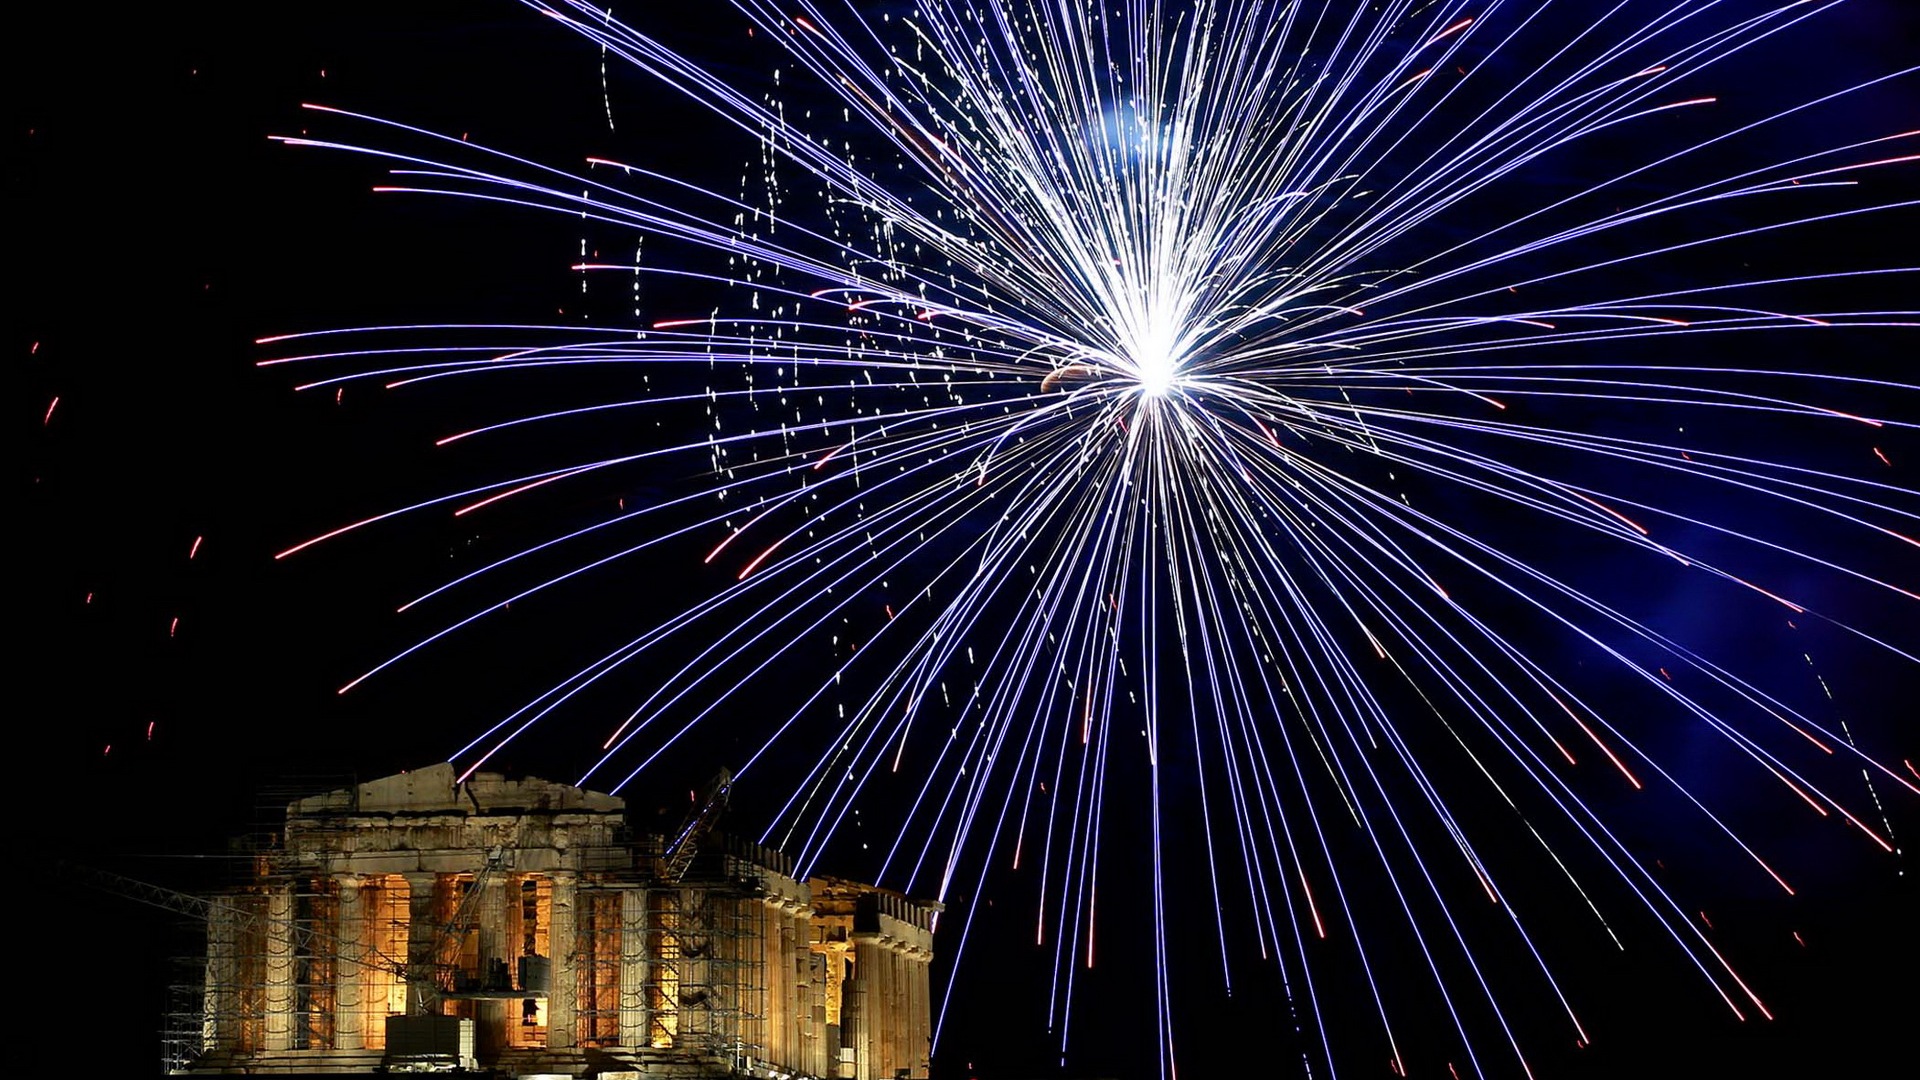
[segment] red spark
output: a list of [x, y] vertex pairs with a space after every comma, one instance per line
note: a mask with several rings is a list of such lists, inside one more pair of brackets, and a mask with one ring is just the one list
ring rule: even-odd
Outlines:
[[774, 553], [784, 542], [785, 537], [782, 537], [747, 564], [738, 575], [737, 580], [743, 580], [748, 576], [766, 559]]

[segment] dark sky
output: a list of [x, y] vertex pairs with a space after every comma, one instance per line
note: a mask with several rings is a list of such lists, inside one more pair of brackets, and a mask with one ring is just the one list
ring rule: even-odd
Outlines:
[[[413, 525], [316, 557], [275, 563], [275, 550], [501, 463], [482, 458], [444, 472], [428, 444], [488, 404], [349, 387], [343, 399], [293, 393], [286, 373], [256, 368], [259, 337], [292, 331], [415, 320], [532, 320], [580, 313], [579, 228], [563, 220], [441, 201], [375, 196], [370, 162], [270, 143], [311, 123], [302, 101], [358, 109], [485, 142], [565, 169], [601, 153], [724, 184], [749, 149], [640, 78], [615, 74], [610, 132], [596, 53], [516, 4], [411, 1], [379, 8], [289, 2], [246, 13], [147, 5], [124, 15], [68, 10], [14, 41], [22, 89], [9, 156], [13, 297], [6, 344], [16, 364], [14, 501], [19, 572], [14, 740], [37, 805], [17, 823], [44, 860], [62, 857], [185, 889], [206, 886], [227, 873], [226, 839], [263, 821], [259, 809], [290, 788], [383, 775], [445, 757], [508, 697], [536, 688], [594, 629], [521, 620], [343, 698], [334, 688], [411, 637], [389, 612], [473, 538], [445, 521]], [[1540, 1076], [1864, 1074], [1870, 1062], [1913, 1057], [1916, 900], [1911, 859], [1883, 856], [1849, 830], [1786, 819], [1774, 799], [1705, 772], [1686, 774], [1769, 834], [1802, 891], [1790, 902], [1749, 887], [1716, 840], [1642, 806], [1617, 806], [1626, 833], [1676, 865], [1674, 887], [1721, 918], [1779, 1019], [1736, 1025], [1670, 949], [1570, 949], [1566, 965], [1596, 1045], [1531, 1049]], [[83, 890], [56, 905], [48, 1025], [117, 1075], [140, 1075], [155, 1060], [169, 954], [193, 943], [166, 916]], [[990, 886], [940, 1065], [948, 1076], [1054, 1076], [1041, 994], [1046, 957], [1027, 947], [1025, 892]], [[1621, 588], [1678, 630], [1707, 635], [1766, 664], [1809, 652], [1863, 738], [1893, 762], [1920, 749], [1920, 681], [1913, 668], [1830, 632], [1809, 647], [1782, 631], [1700, 615], [1704, 600], [1655, 594], [1623, 565]], [[1271, 969], [1239, 959], [1240, 992], [1227, 1000], [1210, 965], [1210, 920], [1194, 921], [1178, 1001], [1186, 1061], [1268, 1076], [1286, 1027]], [[1899, 0], [1860, 0], [1803, 43], [1729, 70], [1728, 85], [1781, 99], [1836, 84], [1836, 70], [1883, 71], [1920, 61], [1915, 14]], [[1083, 1036], [1064, 1076], [1149, 1076], [1152, 995], [1143, 937], [1117, 928], [1076, 1023]], [[738, 739], [701, 746], [633, 803], [677, 815], [681, 792], [738, 753]], [[1808, 244], [1807, 262], [1897, 259], [1887, 238], [1911, 213], [1886, 227], [1840, 229]], [[1912, 335], [1848, 340], [1851, 369], [1914, 381]], [[722, 68], [739, 58], [728, 20], [684, 15], [661, 29]], [[1911, 78], [1900, 92], [1874, 96], [1846, 122], [1883, 134], [1920, 115]], [[506, 768], [571, 780], [579, 756], [537, 743], [502, 760]], [[1914, 797], [1881, 785], [1885, 813], [1908, 843], [1920, 830]], [[1910, 432], [1887, 432], [1908, 495], [1920, 445]], [[1913, 648], [1913, 605], [1871, 612]], [[1875, 567], [1912, 585], [1915, 560], [1894, 553]], [[1139, 913], [1117, 870], [1113, 924]], [[1376, 1061], [1357, 1055], [1341, 1075], [1387, 1075]], [[1682, 763], [1707, 756], [1676, 735], [1667, 748]], [[687, 584], [638, 581], [654, 602]], [[596, 293], [589, 309], [612, 313], [619, 298]], [[1885, 180], [1918, 189], [1912, 167]]]

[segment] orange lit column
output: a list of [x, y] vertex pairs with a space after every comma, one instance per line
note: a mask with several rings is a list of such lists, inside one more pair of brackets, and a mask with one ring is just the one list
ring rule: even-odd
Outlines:
[[802, 968], [807, 954], [800, 942], [794, 903], [783, 903], [776, 919], [777, 945], [777, 959], [782, 971], [781, 983], [783, 987], [781, 1027], [782, 1055], [778, 1060], [779, 1067], [788, 1071], [807, 1071], [811, 1063], [803, 1059], [804, 1043], [800, 1034], [806, 1022], [804, 1013], [811, 1007], [805, 992], [805, 982]]
[[648, 897], [645, 889], [629, 889], [621, 892], [621, 961], [619, 983], [619, 1044], [625, 1048], [641, 1048], [649, 1044], [646, 985], [649, 975], [649, 959], [647, 949], [647, 923]]
[[789, 1071], [808, 1071], [813, 1063], [806, 1057], [807, 1044], [802, 1035], [810, 1022], [811, 1001], [807, 991], [807, 968], [809, 956], [804, 936], [806, 931], [800, 920], [796, 904], [789, 902], [783, 906], [778, 922], [780, 936], [779, 949], [786, 988], [784, 1025], [785, 1057], [780, 1066]]
[[438, 927], [434, 918], [435, 891], [438, 875], [431, 873], [414, 872], [403, 875], [408, 887], [409, 911], [407, 946], [407, 1016], [427, 1015], [430, 992], [435, 984], [434, 962]]
[[797, 997], [801, 1012], [800, 1032], [802, 1057], [801, 1071], [824, 1077], [837, 1075], [838, 1043], [829, 1049], [827, 1016], [829, 996], [828, 957], [812, 950], [813, 923], [811, 907], [794, 916], [796, 963], [801, 981]]
[[572, 1049], [576, 1044], [575, 1036], [578, 972], [576, 953], [576, 921], [577, 873], [570, 871], [556, 871], [551, 875], [552, 895], [549, 922], [549, 947], [551, 955], [551, 979], [547, 1002], [547, 1029], [548, 1047], [554, 1049]]
[[785, 919], [777, 897], [767, 896], [760, 899], [759, 928], [755, 936], [754, 955], [764, 974], [759, 982], [764, 993], [759, 1024], [759, 1047], [755, 1056], [770, 1065], [784, 1063], [783, 1033], [787, 1012], [785, 1000], [787, 981], [780, 962], [781, 927]]
[[764, 945], [768, 976], [766, 981], [768, 988], [766, 1030], [767, 1048], [763, 1053], [767, 1060], [783, 1071], [795, 1071], [798, 1067], [791, 1045], [794, 973], [787, 951], [788, 916], [782, 903], [772, 901], [765, 924], [766, 939]]
[[[512, 963], [512, 957], [517, 951], [509, 940], [507, 911], [509, 890], [502, 874], [486, 874], [478, 884], [477, 913], [479, 983], [485, 991], [499, 991], [508, 988], [495, 979], [496, 963]], [[509, 1047], [509, 1002], [502, 1000], [488, 999], [476, 1003], [478, 1049], [483, 1058], [492, 1058]], [[519, 1020], [517, 1005], [512, 1011], [511, 1021]], [[514, 974], [509, 970], [506, 983], [510, 984]]]
[[364, 1048], [364, 1022], [362, 961], [366, 953], [366, 909], [359, 875], [344, 873], [335, 875], [336, 893], [334, 1020], [333, 1048], [339, 1050], [359, 1050]]
[[531, 952], [526, 943], [527, 928], [524, 916], [524, 886], [527, 880], [525, 875], [512, 874], [504, 877], [505, 956], [510, 966], [509, 977], [517, 988], [525, 989], [521, 982], [521, 958]]
[[290, 886], [277, 886], [269, 893], [267, 903], [266, 955], [263, 1050], [284, 1051], [292, 1047], [294, 987], [294, 958], [293, 929], [294, 897]]

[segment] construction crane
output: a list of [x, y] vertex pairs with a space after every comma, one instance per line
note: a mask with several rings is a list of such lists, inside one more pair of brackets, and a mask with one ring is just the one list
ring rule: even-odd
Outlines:
[[[335, 953], [348, 954], [355, 963], [385, 970], [406, 981], [422, 1011], [447, 993], [441, 987], [440, 971], [458, 966], [433, 960], [425, 966], [388, 955], [365, 942], [349, 941], [314, 927], [308, 920], [277, 918], [228, 899], [198, 896], [96, 868], [62, 862], [60, 870], [87, 883], [130, 900], [186, 916], [204, 924], [218, 915], [231, 919], [236, 933], [248, 933], [257, 928], [273, 928], [284, 934], [293, 950], [311, 950], [316, 943], [327, 943]], [[494, 847], [450, 918], [436, 930], [432, 958], [442, 955], [445, 946], [461, 937], [472, 922], [475, 902], [486, 882], [505, 867], [504, 849]]]
[[702, 797], [684, 820], [664, 852], [661, 875], [663, 883], [669, 885], [678, 884], [684, 877], [699, 849], [700, 843], [711, 832], [726, 809], [732, 781], [731, 772], [723, 767], [706, 787]]
[[382, 968], [404, 978], [408, 971], [407, 961], [386, 955], [372, 946], [343, 942], [336, 936], [314, 928], [309, 922], [297, 919], [279, 919], [226, 898], [211, 898], [183, 892], [104, 870], [63, 861], [57, 866], [60, 872], [99, 889], [139, 903], [186, 916], [202, 923], [211, 922], [217, 915], [229, 919], [236, 933], [248, 933], [262, 927], [282, 930], [294, 950], [311, 950], [317, 941], [334, 945], [349, 944], [367, 954], [355, 958], [359, 963]]

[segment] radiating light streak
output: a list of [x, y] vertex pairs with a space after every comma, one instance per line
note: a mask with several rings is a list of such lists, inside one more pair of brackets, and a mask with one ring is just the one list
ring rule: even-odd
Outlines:
[[[1607, 820], [1609, 800], [1567, 745], [1577, 727], [1641, 798], [1668, 793], [1793, 894], [1732, 819], [1660, 759], [1660, 723], [1696, 723], [1724, 753], [1892, 849], [1817, 766], [1838, 758], [1920, 790], [1758, 673], [1744, 677], [1668, 632], [1605, 577], [1619, 567], [1700, 588], [1743, 618], [1754, 591], [1900, 664], [1920, 661], [1899, 620], [1917, 600], [1874, 545], [1915, 546], [1912, 489], [1797, 458], [1789, 438], [1837, 439], [1832, 421], [1911, 433], [1913, 384], [1828, 371], [1631, 361], [1629, 350], [1761, 333], [1911, 334], [1920, 316], [1864, 291], [1908, 266], [1633, 288], [1641, 267], [1761, 240], [1810, 237], [1920, 205], [1880, 181], [1910, 172], [1916, 155], [1861, 148], [1915, 134], [1873, 135], [1777, 160], [1766, 139], [1817, 107], [1839, 112], [1913, 67], [1757, 115], [1702, 80], [1725, 60], [1800, 25], [1830, 4], [1632, 6], [1558, 39], [1537, 7], [1198, 0], [1190, 13], [1147, 0], [1112, 7], [924, 0], [905, 18], [738, 0], [732, 9], [779, 56], [781, 90], [760, 98], [584, 2], [531, 5], [755, 140], [763, 154], [735, 197], [605, 157], [621, 183], [601, 183], [391, 121], [320, 110], [381, 132], [375, 148], [302, 137], [287, 145], [361, 152], [393, 169], [385, 193], [433, 193], [548, 212], [713, 251], [713, 267], [573, 266], [675, 276], [721, 296], [704, 318], [645, 319], [621, 334], [530, 326], [519, 345], [386, 346], [417, 327], [370, 331], [344, 349], [265, 361], [321, 367], [313, 386], [630, 370], [649, 379], [644, 397], [494, 419], [441, 440], [658, 404], [711, 423], [704, 435], [525, 475], [367, 518], [317, 540], [453, 501], [468, 511], [556, 482], [678, 469], [689, 478], [652, 506], [557, 534], [458, 574], [420, 597], [467, 603], [367, 676], [509, 604], [643, 552], [697, 570], [755, 529], [757, 553], [732, 578], [554, 682], [453, 754], [467, 774], [618, 676], [646, 673], [625, 721], [602, 724], [583, 780], [637, 761], [614, 790], [746, 701], [813, 642], [834, 659], [758, 731], [742, 774], [801, 774], [761, 837], [788, 848], [803, 876], [828, 859], [855, 803], [897, 783], [903, 807], [879, 877], [902, 888], [981, 895], [998, 850], [1033, 880], [1035, 943], [1053, 948], [1048, 1012], [1065, 1054], [1097, 940], [1113, 796], [1146, 804], [1158, 1071], [1175, 1074], [1173, 912], [1212, 909], [1223, 986], [1233, 987], [1237, 938], [1280, 966], [1315, 1069], [1335, 1066], [1323, 1005], [1345, 991], [1372, 1009], [1395, 1072], [1408, 1074], [1368, 920], [1401, 921], [1422, 961], [1405, 966], [1481, 1073], [1490, 1047], [1533, 1070], [1476, 950], [1492, 939], [1526, 949], [1583, 1047], [1589, 1036], [1522, 917], [1524, 858], [1472, 835], [1476, 801], [1508, 808], [1606, 934], [1661, 933], [1737, 1016], [1766, 1006]], [[1536, 161], [1600, 132], [1671, 146], [1432, 237], [1469, 200], [1517, 190]], [[1456, 919], [1454, 884], [1499, 906], [1509, 939]], [[1897, 615], [1845, 622], [1823, 588], [1862, 590]], [[1683, 438], [1607, 430], [1608, 412], [1701, 425]], [[1644, 908], [1632, 921], [1605, 917], [1589, 871]], [[1589, 651], [1621, 680], [1603, 691], [1555, 654]], [[1775, 438], [1777, 461], [1716, 443], [1735, 428]], [[1722, 176], [1721, 151], [1745, 146], [1766, 163]], [[1204, 887], [1174, 888], [1174, 859], [1204, 869]], [[823, 201], [794, 213], [795, 172]], [[1792, 302], [1823, 282], [1850, 299]], [[837, 115], [833, 139], [796, 123]]]

